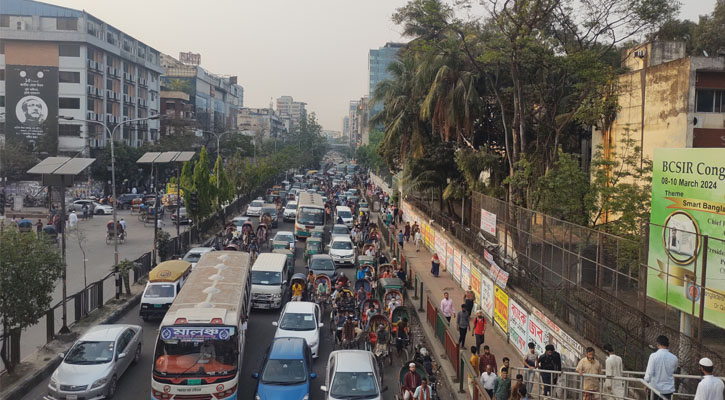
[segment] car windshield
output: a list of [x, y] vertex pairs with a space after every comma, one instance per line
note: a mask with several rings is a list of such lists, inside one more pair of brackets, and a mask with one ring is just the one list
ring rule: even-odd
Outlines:
[[352, 243], [348, 241], [334, 241], [332, 245], [332, 249], [345, 250], [351, 250], [352, 248]]
[[114, 341], [82, 341], [75, 344], [66, 357], [64, 362], [68, 364], [101, 364], [111, 362], [114, 354]]
[[187, 253], [183, 259], [185, 261], [192, 263], [197, 263], [201, 257], [202, 254], [201, 253], [191, 252], [189, 253]]
[[317, 327], [314, 318], [314, 314], [292, 313], [288, 312], [283, 315], [279, 325], [280, 329], [287, 330], [296, 331], [300, 331], [315, 330]]
[[347, 228], [345, 227], [333, 227], [332, 232], [332, 234], [339, 234], [343, 235], [345, 234], [349, 234], [349, 232]]
[[262, 207], [264, 203], [263, 201], [258, 201], [256, 200], [251, 202], [250, 207]]
[[334, 264], [332, 260], [327, 258], [319, 258], [317, 259], [313, 259], [311, 263], [311, 269], [316, 270], [334, 270]]
[[219, 325], [218, 327], [211, 328], [207, 326], [196, 327], [192, 326], [171, 326], [161, 327], [155, 349], [153, 368], [153, 373], [165, 378], [187, 376], [202, 376], [206, 377], [219, 376], [234, 374], [237, 369], [238, 359], [239, 336], [236, 332], [235, 327]]
[[276, 241], [284, 241], [290, 243], [294, 241], [294, 236], [290, 234], [277, 234], [274, 239]]
[[346, 211], [340, 211], [338, 212], [338, 216], [345, 219], [350, 218], [352, 218], [352, 214], [348, 211], [344, 210]]
[[243, 226], [247, 219], [235, 219], [231, 221], [235, 226], [239, 227]]
[[260, 285], [281, 285], [281, 272], [265, 271], [252, 271], [252, 283]]
[[324, 221], [324, 210], [320, 208], [307, 208], [303, 207], [300, 211], [298, 217], [298, 221], [300, 224], [311, 225], [323, 225]]
[[170, 298], [174, 297], [174, 284], [151, 284], [147, 287], [143, 297], [146, 298]]
[[368, 398], [375, 397], [378, 393], [375, 378], [373, 372], [337, 372], [331, 385], [330, 392], [330, 396], [336, 398]]
[[265, 214], [269, 214], [270, 216], [274, 216], [278, 213], [277, 212], [276, 208], [270, 208], [266, 207], [262, 209], [262, 213]]
[[286, 207], [287, 210], [295, 210], [297, 208], [297, 204], [295, 203], [288, 203]]
[[261, 381], [265, 384], [276, 384], [287, 385], [304, 383], [307, 378], [307, 372], [303, 360], [287, 360], [269, 359], [262, 373]]

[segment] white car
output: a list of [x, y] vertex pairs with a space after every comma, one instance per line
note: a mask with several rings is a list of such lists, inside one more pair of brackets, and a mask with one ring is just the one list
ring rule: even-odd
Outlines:
[[351, 238], [351, 233], [347, 226], [343, 224], [334, 224], [331, 230], [331, 236], [333, 237], [338, 236], [342, 236], [346, 237]]
[[305, 339], [310, 348], [313, 358], [317, 358], [319, 353], [320, 339], [320, 329], [325, 325], [321, 322], [322, 317], [319, 305], [312, 302], [293, 301], [287, 302], [281, 314], [279, 321], [274, 321], [272, 324], [277, 327], [275, 338], [280, 337], [297, 337]]
[[333, 236], [329, 246], [329, 253], [333, 260], [337, 266], [355, 266], [356, 260], [355, 247], [349, 236]]
[[295, 249], [295, 238], [293, 232], [289, 231], [278, 231], [273, 238], [272, 242], [282, 241], [287, 243], [289, 249], [294, 253]]
[[283, 213], [283, 220], [286, 221], [293, 221], [296, 217], [297, 202], [295, 201], [289, 201], [286, 205], [284, 210]]
[[331, 353], [328, 360], [325, 384], [320, 390], [327, 393], [326, 399], [331, 400], [352, 399], [356, 398], [374, 400], [382, 400], [382, 393], [388, 389], [382, 386], [382, 377], [373, 353], [365, 350], [338, 350]]
[[191, 249], [187, 252], [183, 258], [184, 261], [191, 263], [193, 269], [203, 254], [216, 250], [212, 247], [197, 247]]
[[264, 206], [264, 202], [261, 198], [256, 200], [252, 201], [247, 208], [246, 213], [245, 215], [250, 216], [260, 216], [262, 212], [262, 207]]
[[95, 399], [110, 398], [115, 394], [118, 380], [131, 364], [137, 363], [141, 356], [143, 330], [141, 326], [134, 325], [115, 324], [111, 325], [99, 325], [91, 328], [80, 338], [66, 354], [61, 354], [63, 360], [51, 376], [48, 386], [48, 394], [47, 399]]

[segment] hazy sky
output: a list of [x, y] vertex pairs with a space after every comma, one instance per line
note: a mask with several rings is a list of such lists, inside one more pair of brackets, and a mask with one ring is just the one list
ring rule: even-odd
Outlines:
[[[349, 102], [368, 93], [368, 49], [382, 46], [389, 41], [402, 41], [399, 27], [393, 24], [390, 18], [395, 9], [405, 4], [407, 0], [127, 0], [120, 1], [100, 0], [45, 0], [50, 3], [78, 9], [82, 9], [164, 53], [177, 57], [180, 50], [201, 53], [201, 65], [217, 74], [238, 75], [240, 84], [244, 87], [244, 102], [246, 107], [267, 107], [271, 99], [287, 94], [307, 103], [307, 110], [316, 112], [324, 129], [339, 130]], [[682, 18], [697, 20], [697, 15], [711, 12], [716, 0], [682, 0]]]

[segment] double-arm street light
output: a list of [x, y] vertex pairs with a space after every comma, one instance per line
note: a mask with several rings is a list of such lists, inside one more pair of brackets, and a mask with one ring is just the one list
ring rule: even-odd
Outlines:
[[217, 143], [217, 149], [216, 147], [217, 153], [217, 158], [219, 158], [220, 152], [220, 140], [222, 136], [226, 134], [231, 133], [238, 132], [235, 130], [230, 130], [220, 133], [216, 133], [212, 131], [206, 131], [204, 132], [209, 133], [215, 136]]
[[[112, 130], [103, 122], [90, 120], [80, 119], [68, 116], [59, 116], [58, 119], [79, 121], [99, 125], [104, 128], [104, 132], [108, 134], [110, 142], [111, 154], [112, 193], [113, 202], [117, 203], [116, 191], [115, 168], [114, 136], [117, 129], [123, 125], [142, 121], [155, 120], [160, 118], [159, 114], [153, 116], [142, 118], [131, 119], [121, 122], [114, 126]], [[118, 237], [117, 204], [112, 204], [113, 214], [114, 244], [114, 270], [118, 265], [119, 261], [118, 242]], [[119, 292], [118, 281], [117, 283], [116, 296], [118, 297], [120, 293]]]

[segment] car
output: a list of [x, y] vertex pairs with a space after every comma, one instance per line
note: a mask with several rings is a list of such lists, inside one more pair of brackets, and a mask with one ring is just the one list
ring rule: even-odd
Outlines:
[[[178, 211], [179, 213], [179, 219], [178, 224], [191, 224], [192, 222], [191, 218], [187, 215], [187, 211], [185, 207], [180, 207]], [[172, 223], [177, 223], [177, 213], [173, 211], [170, 215], [170, 216]]]
[[117, 324], [110, 325], [98, 325], [91, 328], [76, 341], [68, 352], [61, 355], [62, 360], [60, 364], [52, 374], [48, 386], [48, 399], [93, 399], [110, 398], [115, 394], [118, 381], [130, 365], [138, 363], [141, 357], [143, 332], [142, 327], [137, 325]]
[[318, 304], [313, 302], [299, 301], [292, 301], [286, 303], [278, 321], [271, 322], [277, 328], [274, 338], [287, 337], [296, 337], [305, 339], [310, 349], [313, 359], [318, 357], [320, 342], [320, 329], [323, 327], [321, 310]]
[[290, 221], [294, 221], [296, 217], [297, 202], [295, 201], [289, 201], [286, 206], [283, 212], [283, 220], [286, 222]]
[[355, 247], [349, 236], [333, 236], [329, 246], [329, 253], [333, 260], [337, 266], [354, 266], [356, 261]]
[[239, 217], [234, 217], [231, 222], [237, 229], [237, 230], [241, 230], [241, 229], [245, 223], [249, 222], [251, 223], [252, 222], [252, 218], [248, 216], [237, 216]]
[[365, 200], [361, 200], [358, 205], [359, 212], [360, 211], [366, 213], [367, 213], [370, 211], [368, 203]]
[[332, 258], [329, 254], [314, 254], [309, 258], [307, 266], [307, 270], [311, 270], [317, 275], [327, 275], [334, 282], [337, 278], [337, 271], [336, 266]]
[[84, 205], [88, 205], [88, 212], [96, 215], [109, 215], [113, 213], [113, 207], [109, 205], [103, 205], [95, 201], [87, 199], [81, 199], [73, 202], [68, 208], [68, 212], [76, 211], [77, 212], [82, 213]]
[[278, 231], [275, 235], [272, 240], [272, 242], [281, 241], [288, 243], [289, 249], [293, 251], [293, 255], [294, 254], [295, 248], [295, 240], [294, 233], [290, 231]]
[[337, 236], [342, 236], [350, 238], [352, 236], [351, 235], [350, 231], [346, 225], [342, 224], [334, 224], [331, 230], [331, 235], [332, 237]]
[[144, 196], [141, 194], [125, 193], [120, 195], [119, 194], [116, 204], [118, 205], [119, 209], [130, 209], [132, 205], [133, 200], [142, 198]]
[[183, 260], [188, 262], [192, 264], [192, 268], [194, 268], [196, 264], [202, 256], [202, 255], [215, 250], [213, 247], [197, 247], [191, 249], [187, 252], [183, 258]]
[[267, 213], [270, 217], [271, 221], [270, 228], [275, 229], [278, 227], [278, 220], [277, 209], [276, 205], [272, 204], [264, 204], [261, 209], [261, 213], [259, 219], [260, 224], [263, 216]]
[[266, 400], [287, 398], [294, 399], [310, 399], [311, 380], [317, 377], [316, 373], [312, 372], [312, 362], [309, 347], [303, 338], [286, 337], [274, 339], [265, 355], [260, 372], [253, 373], [252, 377], [258, 381], [255, 391], [255, 400]]
[[245, 215], [250, 216], [260, 216], [262, 212], [262, 207], [264, 206], [264, 202], [262, 198], [258, 198], [258, 199], [252, 201], [247, 207]]
[[382, 400], [382, 393], [388, 389], [382, 386], [382, 377], [373, 353], [365, 350], [338, 350], [329, 354], [327, 372], [324, 386], [321, 386], [321, 390], [326, 393], [326, 399], [330, 400], [353, 399], [361, 399]]

